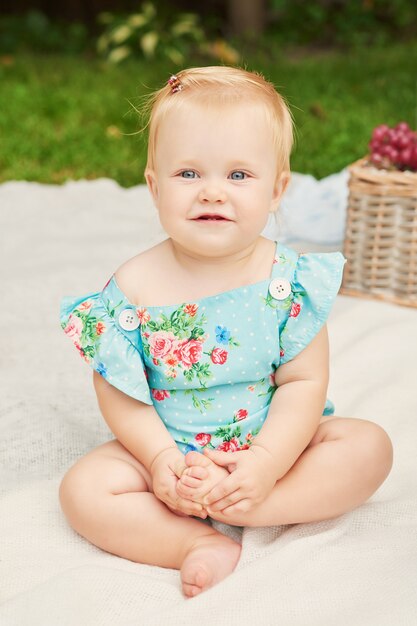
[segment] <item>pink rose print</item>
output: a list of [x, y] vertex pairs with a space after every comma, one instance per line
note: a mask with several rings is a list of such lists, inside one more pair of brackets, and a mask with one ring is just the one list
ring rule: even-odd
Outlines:
[[225, 441], [216, 448], [217, 450], [227, 452], [233, 452], [237, 451], [240, 447], [239, 440], [235, 437], [229, 441]]
[[297, 317], [299, 314], [301, 309], [301, 305], [299, 303], [295, 303], [293, 302], [289, 316], [292, 317]]
[[190, 317], [194, 317], [196, 314], [198, 310], [198, 305], [196, 304], [187, 304], [184, 308], [184, 312], [190, 316]]
[[201, 342], [193, 339], [189, 340], [185, 339], [177, 342], [174, 348], [174, 354], [181, 362], [184, 367], [188, 369], [195, 363], [196, 363], [200, 360], [202, 353], [202, 346]]
[[284, 357], [284, 350], [281, 349], [280, 352], [280, 357]]
[[171, 332], [163, 331], [159, 331], [152, 334], [149, 339], [149, 344], [150, 352], [153, 357], [157, 357], [161, 358], [168, 354], [171, 350], [173, 348], [173, 344], [175, 340], [175, 335]]
[[170, 395], [169, 391], [160, 389], [153, 389], [151, 390], [153, 398], [158, 401], [162, 401], [166, 398], [170, 398]]
[[74, 341], [74, 344], [80, 356], [83, 358], [85, 362], [90, 363], [90, 359], [88, 357], [85, 353], [82, 347], [76, 338]]
[[245, 438], [247, 438], [245, 439], [249, 442], [251, 442], [253, 438], [253, 435], [250, 433], [248, 433]]
[[211, 359], [214, 364], [224, 364], [226, 361], [228, 357], [228, 353], [226, 350], [219, 348], [214, 348], [210, 355]]
[[274, 373], [271, 373], [269, 376], [269, 382], [270, 386], [276, 386], [275, 377]]
[[177, 373], [176, 370], [172, 369], [169, 369], [164, 372], [164, 374], [169, 378], [175, 378], [177, 377]]
[[86, 302], [81, 303], [78, 308], [80, 311], [84, 311], [89, 310], [92, 306], [92, 302], [90, 301], [84, 301]]
[[211, 435], [206, 433], [200, 433], [195, 436], [195, 440], [199, 446], [203, 447], [209, 444], [211, 440]]
[[69, 317], [67, 325], [64, 330], [67, 335], [72, 338], [77, 338], [81, 336], [83, 325], [81, 318], [75, 315], [71, 314]]
[[255, 390], [255, 386], [251, 385], [246, 388], [251, 392], [253, 392]]
[[135, 310], [139, 319], [140, 323], [144, 325], [144, 324], [148, 323], [151, 318], [151, 317], [149, 313], [146, 308], [143, 307]]
[[97, 335], [101, 335], [104, 331], [105, 333], [106, 328], [105, 324], [102, 322], [97, 322], [95, 329]]
[[238, 409], [234, 414], [234, 422], [243, 420], [247, 417], [248, 413], [249, 412], [245, 409]]
[[240, 450], [244, 450], [249, 449], [250, 445], [249, 447], [249, 444], [243, 444], [240, 448]]

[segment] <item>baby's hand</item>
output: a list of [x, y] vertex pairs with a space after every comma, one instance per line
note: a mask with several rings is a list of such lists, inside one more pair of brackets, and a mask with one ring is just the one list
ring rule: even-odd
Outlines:
[[150, 472], [152, 477], [152, 488], [155, 496], [169, 508], [179, 515], [192, 515], [206, 519], [207, 513], [199, 503], [195, 503], [186, 498], [181, 497], [177, 492], [178, 477], [180, 476], [184, 466], [184, 455], [176, 448], [168, 448], [160, 453], [152, 463]]
[[207, 457], [200, 453], [195, 451], [191, 451], [186, 454], [184, 459], [187, 467], [182, 474], [176, 488], [177, 494], [183, 498], [191, 500], [196, 503], [202, 503], [202, 499], [211, 489], [225, 478], [229, 476], [229, 471], [225, 468], [218, 465]]
[[234, 452], [227, 452], [205, 449], [205, 453], [219, 466], [226, 466], [231, 473], [222, 483], [214, 487], [212, 491], [204, 498], [203, 507], [211, 517], [220, 511], [224, 515], [232, 513], [248, 512], [264, 500], [271, 491], [276, 483], [274, 463], [271, 453], [261, 446], [252, 444], [251, 448]]

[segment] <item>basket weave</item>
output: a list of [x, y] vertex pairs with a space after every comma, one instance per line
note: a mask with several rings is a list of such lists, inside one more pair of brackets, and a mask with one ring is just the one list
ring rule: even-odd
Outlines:
[[345, 267], [340, 293], [350, 295], [385, 300], [405, 306], [417, 307], [417, 173], [406, 171], [394, 171], [380, 170], [370, 165], [367, 159], [363, 158], [349, 166], [350, 177], [345, 239], [343, 253], [347, 260]]

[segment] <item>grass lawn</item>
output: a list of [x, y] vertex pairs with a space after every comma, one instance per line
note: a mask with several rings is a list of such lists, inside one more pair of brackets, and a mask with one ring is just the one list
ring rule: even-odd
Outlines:
[[[130, 103], [137, 105], [139, 97], [150, 89], [158, 88], [175, 69], [159, 62], [131, 61], [116, 67], [110, 66], [99, 60], [73, 56], [19, 55], [11, 59], [0, 56], [0, 183], [9, 180], [27, 180], [48, 183], [61, 183], [69, 179], [110, 177], [127, 187], [144, 182], [145, 151], [144, 138], [136, 133], [139, 127], [138, 118]], [[249, 57], [241, 62], [247, 69], [260, 71], [273, 82], [289, 102], [295, 118], [297, 139], [292, 159], [292, 169], [321, 178], [339, 170], [367, 152], [367, 145], [373, 127], [382, 123], [393, 125], [402, 120], [417, 128], [417, 43], [347, 52], [309, 53], [279, 49], [273, 52], [274, 60]]]

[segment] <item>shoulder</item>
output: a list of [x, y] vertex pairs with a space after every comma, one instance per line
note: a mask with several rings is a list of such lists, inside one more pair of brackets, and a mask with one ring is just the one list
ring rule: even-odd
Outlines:
[[119, 287], [131, 303], [139, 305], [147, 299], [148, 295], [151, 290], [151, 286], [157, 282], [165, 247], [165, 241], [138, 254], [124, 262], [114, 273], [115, 278]]

